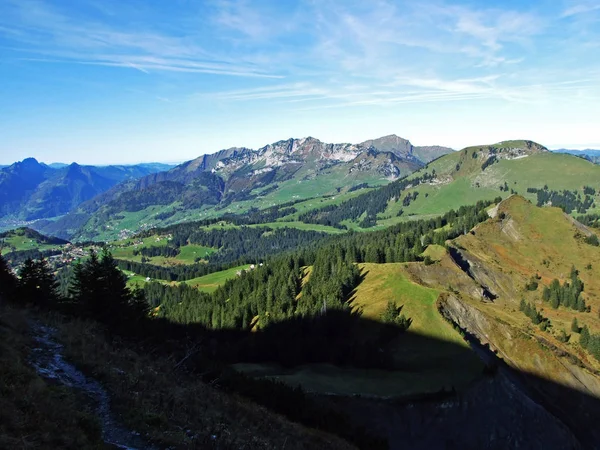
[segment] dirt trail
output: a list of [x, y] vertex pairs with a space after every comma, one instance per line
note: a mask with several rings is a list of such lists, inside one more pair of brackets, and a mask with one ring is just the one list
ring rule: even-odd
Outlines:
[[128, 430], [116, 421], [110, 410], [110, 398], [108, 394], [98, 381], [86, 376], [73, 365], [65, 361], [62, 352], [64, 347], [55, 340], [56, 329], [44, 325], [36, 321], [31, 323], [34, 339], [37, 345], [31, 353], [30, 362], [41, 377], [53, 380], [65, 386], [81, 390], [93, 401], [102, 429], [102, 436], [105, 443], [115, 448], [131, 450], [152, 448], [137, 433]]

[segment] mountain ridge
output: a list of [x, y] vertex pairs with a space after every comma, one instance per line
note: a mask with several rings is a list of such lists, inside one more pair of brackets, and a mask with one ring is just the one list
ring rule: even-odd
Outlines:
[[[268, 197], [264, 192], [275, 195], [285, 188], [293, 198], [309, 198], [351, 188], [357, 185], [384, 184], [407, 175], [424, 166], [431, 158], [453, 150], [443, 147], [429, 149], [428, 156], [421, 156], [422, 160], [413, 154], [415, 147], [404, 139], [391, 135], [380, 139], [357, 144], [341, 143], [326, 143], [313, 137], [293, 138], [277, 141], [254, 150], [246, 147], [233, 147], [187, 161], [167, 171], [150, 174], [137, 180], [124, 182], [81, 204], [78, 211], [96, 216], [89, 228], [101, 228], [121, 211], [137, 212], [150, 207], [165, 208], [172, 206], [166, 213], [172, 216], [177, 211], [197, 211], [199, 215], [207, 208], [225, 208], [232, 203], [249, 202], [259, 197]], [[150, 220], [152, 216], [145, 213], [144, 220]], [[386, 149], [379, 149], [374, 146], [383, 144]], [[301, 190], [295, 189], [298, 184], [302, 186]], [[302, 189], [310, 192], [303, 195]], [[120, 226], [109, 224], [112, 228]]]
[[107, 166], [92, 166], [73, 163], [66, 165], [49, 165], [39, 162], [34, 158], [28, 158], [0, 169], [0, 218], [8, 216], [27, 221], [58, 216], [68, 212], [83, 202], [107, 190], [124, 180], [137, 178], [169, 166], [158, 164], [145, 164], [126, 166], [111, 165]]

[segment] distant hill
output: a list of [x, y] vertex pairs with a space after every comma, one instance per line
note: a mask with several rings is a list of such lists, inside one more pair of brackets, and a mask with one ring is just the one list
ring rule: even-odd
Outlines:
[[298, 219], [306, 223], [358, 229], [371, 228], [383, 228], [399, 222], [422, 217], [430, 217], [443, 214], [451, 209], [457, 210], [464, 205], [470, 205], [482, 200], [492, 200], [498, 197], [505, 198], [514, 193], [522, 195], [536, 204], [554, 204], [573, 214], [598, 213], [600, 186], [600, 167], [584, 159], [565, 154], [552, 153], [542, 145], [529, 141], [506, 141], [494, 144], [470, 147], [442, 156], [408, 177], [326, 208], [320, 209], [317, 204], [312, 211], [305, 211]]
[[325, 143], [312, 137], [279, 141], [256, 150], [243, 147], [230, 148], [186, 162], [167, 171], [154, 173], [137, 180], [126, 181], [81, 204], [79, 208], [61, 222], [51, 225], [54, 233], [57, 227], [70, 230], [87, 220], [80, 237], [89, 238], [98, 236], [99, 231], [113, 239], [120, 230], [133, 226], [159, 224], [219, 215], [228, 212], [242, 213], [251, 208], [263, 208], [300, 199], [341, 194], [356, 186], [378, 186], [408, 175], [421, 168], [433, 158], [453, 150], [442, 147], [414, 147], [410, 142], [395, 135], [391, 135], [357, 144], [337, 144]]
[[163, 164], [143, 164], [127, 166], [85, 166], [74, 163], [69, 165], [57, 164], [47, 165], [39, 162], [33, 158], [29, 158], [0, 169], [0, 220], [7, 217], [26, 221], [59, 216], [65, 214], [83, 202], [90, 199], [123, 181], [136, 179], [169, 167]]
[[583, 158], [595, 163], [596, 164], [600, 164], [600, 150], [586, 149], [582, 150], [557, 149], [559, 150], [553, 150], [557, 153], [562, 153], [569, 154]]
[[68, 243], [68, 241], [59, 238], [46, 236], [30, 228], [24, 227], [6, 232], [0, 233], [0, 250], [10, 251], [37, 250], [51, 248], [64, 245]]
[[48, 166], [54, 169], [61, 169], [68, 166], [69, 164], [57, 162], [53, 163], [48, 164]]
[[[438, 159], [413, 177], [423, 173], [435, 174], [432, 182], [412, 188], [410, 193], [419, 192], [418, 197], [407, 206], [399, 205], [395, 208], [390, 208], [388, 214], [393, 214], [401, 209], [408, 215], [413, 214], [418, 215], [440, 213], [451, 208], [457, 209], [464, 204], [470, 204], [480, 200], [492, 199], [498, 195], [505, 197], [513, 193], [520, 194], [536, 203], [539, 197], [536, 191], [546, 188], [548, 192], [568, 190], [583, 201], [585, 197], [584, 187], [588, 186], [600, 191], [600, 168], [586, 160], [569, 155], [551, 152], [542, 145], [529, 141], [505, 141], [493, 145], [469, 147]], [[563, 201], [556, 197], [554, 201]]]

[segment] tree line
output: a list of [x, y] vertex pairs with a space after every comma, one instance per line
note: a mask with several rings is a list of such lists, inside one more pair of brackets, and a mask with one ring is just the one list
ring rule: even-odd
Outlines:
[[14, 276], [5, 259], [0, 254], [0, 278], [2, 286], [0, 293], [4, 300], [24, 305], [29, 305], [45, 309], [51, 309], [97, 320], [113, 328], [122, 328], [133, 329], [147, 317], [148, 306], [142, 290], [130, 290], [126, 284], [127, 278], [118, 267], [112, 255], [105, 249], [100, 256], [91, 250], [89, 258], [74, 265], [67, 290], [59, 290], [59, 283], [46, 259], [42, 258], [37, 260], [27, 259], [18, 271], [18, 278]]
[[[126, 279], [109, 252], [104, 250], [100, 256], [92, 252], [88, 260], [73, 266], [73, 277], [66, 295], [59, 295], [55, 278], [45, 260], [27, 260], [16, 277], [0, 253], [0, 301], [49, 309], [94, 320], [104, 324], [113, 336], [126, 337], [128, 344], [139, 347], [139, 351], [161, 352], [166, 355], [186, 355], [181, 361], [199, 373], [206, 382], [218, 381], [221, 389], [247, 397], [296, 421], [337, 434], [363, 448], [387, 448], [386, 443], [369, 435], [360, 427], [352, 426], [345, 415], [318, 405], [300, 389], [269, 380], [251, 378], [228, 368], [230, 362], [246, 358], [294, 363], [308, 358], [344, 363], [362, 361], [354, 356], [359, 349], [366, 365], [373, 364], [382, 358], [368, 343], [359, 341], [348, 327], [331, 325], [357, 321], [356, 317], [349, 314], [334, 319], [332, 313], [318, 317], [310, 324], [298, 321], [269, 329], [268, 333], [209, 334], [200, 324], [182, 325], [148, 316], [148, 306], [141, 291], [133, 291], [126, 287]], [[211, 346], [203, 346], [202, 355], [186, 353], [185, 345], [191, 341], [197, 345], [210, 341]], [[304, 330], [304, 334], [293, 332], [290, 339], [279, 339], [291, 330]], [[333, 335], [332, 330], [338, 330], [338, 336]], [[210, 354], [211, 360], [205, 359]]]
[[338, 228], [346, 228], [341, 222], [345, 220], [358, 220], [363, 214], [370, 219], [365, 222], [365, 225], [374, 224], [377, 214], [384, 211], [388, 205], [390, 200], [394, 199], [398, 200], [404, 190], [435, 179], [435, 169], [430, 173], [425, 173], [421, 176], [410, 179], [403, 179], [395, 181], [385, 186], [345, 201], [337, 205], [329, 205], [325, 207], [309, 211], [304, 213], [299, 216], [299, 220], [303, 222], [331, 226]]
[[593, 196], [588, 193], [593, 191], [593, 188], [586, 187], [583, 199], [580, 192], [566, 190], [558, 191], [548, 190], [546, 185], [545, 189], [529, 188], [528, 187], [527, 192], [532, 193], [536, 193], [537, 197], [537, 206], [543, 206], [550, 203], [553, 206], [561, 208], [565, 212], [569, 214], [573, 211], [575, 211], [580, 214], [585, 214], [587, 210], [595, 206]]

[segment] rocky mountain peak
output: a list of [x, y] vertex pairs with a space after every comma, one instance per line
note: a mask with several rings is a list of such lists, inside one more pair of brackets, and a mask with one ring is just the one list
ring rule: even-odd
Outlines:
[[385, 136], [375, 139], [367, 140], [360, 144], [361, 146], [374, 147], [381, 151], [386, 151], [391, 152], [401, 157], [411, 156], [413, 153], [413, 146], [409, 141], [394, 134]]

